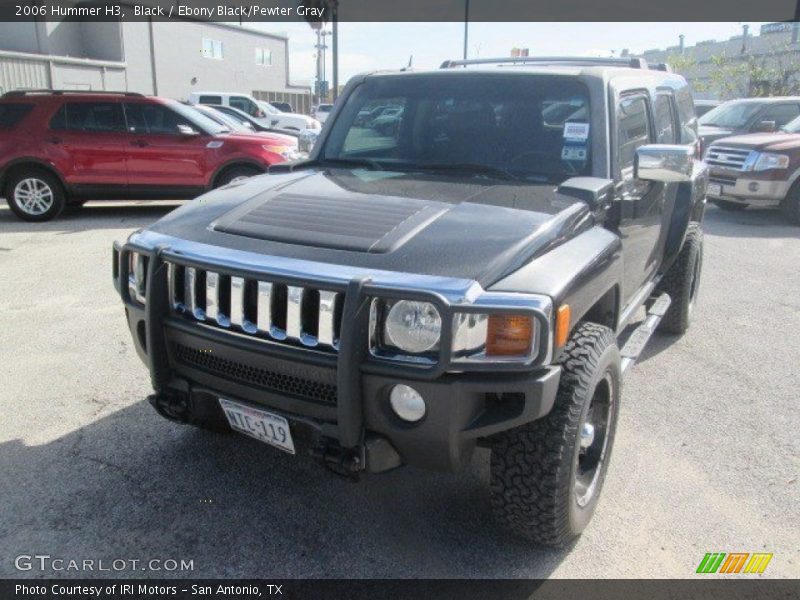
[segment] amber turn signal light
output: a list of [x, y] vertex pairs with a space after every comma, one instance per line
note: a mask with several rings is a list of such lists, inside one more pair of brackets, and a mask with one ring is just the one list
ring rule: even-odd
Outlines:
[[522, 356], [530, 354], [534, 332], [533, 316], [514, 314], [498, 314], [489, 316], [486, 346], [486, 356]]
[[558, 309], [556, 315], [555, 340], [555, 347], [558, 349], [562, 347], [566, 344], [568, 337], [570, 328], [571, 312], [568, 304], [563, 304]]

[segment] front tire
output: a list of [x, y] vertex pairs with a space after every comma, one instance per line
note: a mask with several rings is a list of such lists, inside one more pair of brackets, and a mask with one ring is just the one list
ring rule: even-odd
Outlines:
[[547, 416], [498, 435], [492, 440], [491, 469], [492, 506], [497, 517], [511, 532], [543, 545], [560, 547], [579, 536], [588, 524], [596, 508], [607, 470], [616, 428], [621, 388], [621, 359], [615, 336], [609, 328], [592, 323], [584, 323], [578, 327], [564, 349], [560, 361], [562, 372], [559, 388], [553, 410]]
[[217, 179], [215, 187], [221, 187], [230, 183], [238, 182], [263, 173], [263, 172], [255, 167], [242, 165], [243, 166], [236, 166], [226, 169]]
[[666, 273], [658, 285], [656, 295], [666, 292], [671, 297], [671, 303], [659, 326], [661, 331], [677, 335], [683, 334], [689, 327], [699, 288], [703, 255], [703, 233], [700, 224], [692, 221], [688, 226], [686, 236], [683, 247], [675, 262]]
[[5, 189], [5, 196], [11, 210], [21, 219], [31, 222], [41, 222], [48, 221], [58, 216], [63, 210], [66, 204], [66, 195], [60, 181], [53, 174], [41, 169], [27, 168], [10, 176]]
[[783, 215], [789, 222], [796, 225], [800, 225], [800, 185], [795, 184], [781, 203], [780, 207]]

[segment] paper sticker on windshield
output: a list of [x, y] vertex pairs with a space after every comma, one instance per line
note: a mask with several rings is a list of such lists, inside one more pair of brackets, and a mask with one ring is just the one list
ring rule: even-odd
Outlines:
[[568, 145], [563, 147], [561, 156], [562, 160], [579, 161], [585, 161], [587, 156], [587, 150], [585, 146], [579, 145]]
[[589, 131], [589, 123], [570, 122], [564, 123], [564, 130], [563, 137], [568, 140], [583, 141], [588, 139]]

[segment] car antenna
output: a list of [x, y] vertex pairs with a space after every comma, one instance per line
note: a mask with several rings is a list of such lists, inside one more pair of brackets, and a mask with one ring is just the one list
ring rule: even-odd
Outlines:
[[413, 55], [414, 54], [410, 55], [409, 60], [407, 66], [402, 68], [401, 71], [405, 71], [412, 70], [413, 66]]

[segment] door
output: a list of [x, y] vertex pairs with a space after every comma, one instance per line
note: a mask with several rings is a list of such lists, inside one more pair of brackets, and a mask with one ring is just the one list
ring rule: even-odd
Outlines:
[[[127, 127], [128, 155], [127, 167], [129, 184], [132, 189], [157, 186], [162, 187], [205, 187], [210, 179], [206, 166], [206, 147], [210, 138], [194, 124], [167, 106], [159, 104], [127, 102], [124, 106]], [[181, 127], [187, 127], [199, 134], [187, 135], [181, 132]]]
[[[646, 281], [653, 276], [660, 263], [659, 244], [661, 240], [662, 220], [665, 207], [666, 186], [662, 183], [643, 181], [633, 177], [636, 148], [656, 141], [653, 129], [649, 94], [643, 91], [623, 95], [618, 101], [616, 109], [616, 166], [619, 178], [616, 190], [616, 200], [619, 206], [619, 232], [622, 240], [624, 271], [622, 288], [623, 304], [627, 304]], [[674, 123], [669, 130], [674, 140], [675, 130]], [[667, 135], [666, 128], [662, 126], [663, 135]]]
[[51, 120], [48, 133], [45, 138], [45, 152], [54, 164], [58, 164], [64, 178], [70, 186], [108, 187], [111, 192], [115, 187], [123, 191], [127, 183], [125, 133], [121, 103], [102, 101], [75, 101], [64, 103]]

